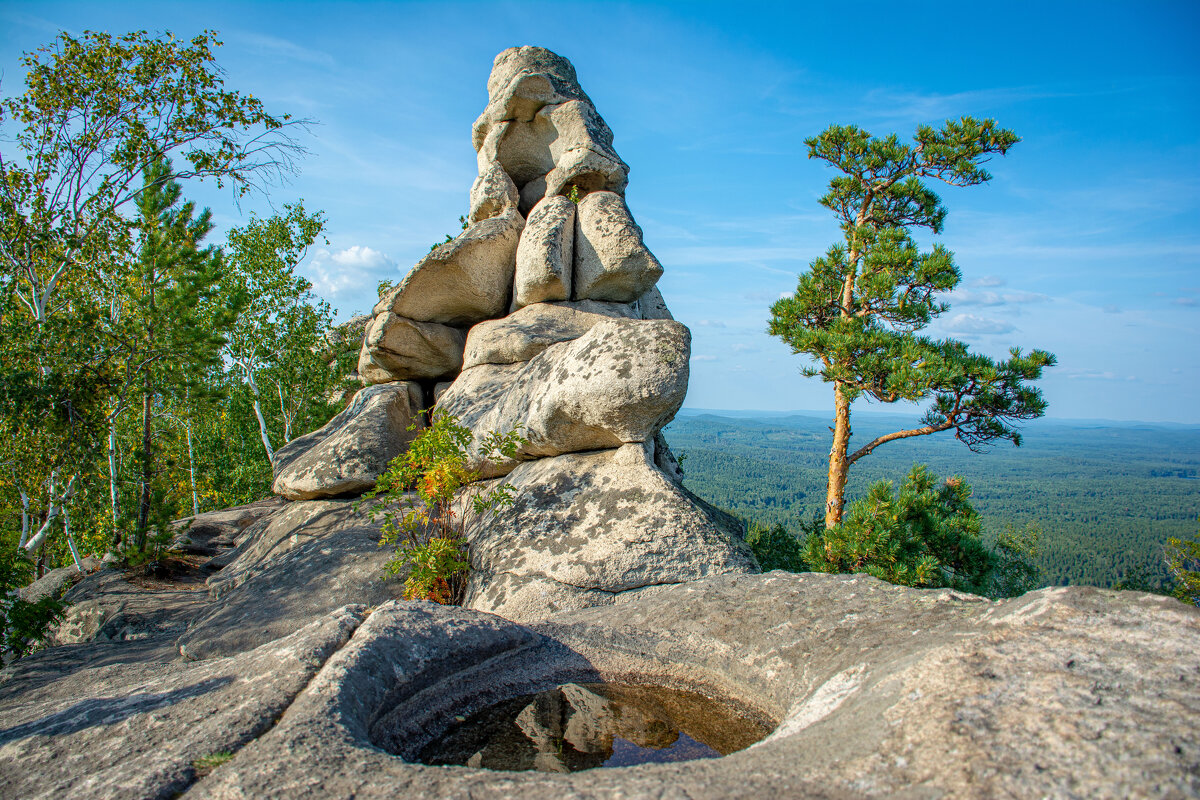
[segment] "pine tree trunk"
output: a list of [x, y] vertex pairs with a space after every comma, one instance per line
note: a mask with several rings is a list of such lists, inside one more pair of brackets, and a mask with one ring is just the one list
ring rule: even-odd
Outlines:
[[840, 382], [835, 382], [835, 414], [833, 432], [833, 440], [829, 456], [825, 521], [826, 528], [833, 527], [841, 522], [845, 503], [845, 491], [849, 467], [847, 455], [851, 432], [850, 423], [850, 401]]
[[192, 425], [190, 418], [185, 424], [186, 429], [190, 478], [192, 498], [193, 516], [199, 516], [199, 509], [193, 446]]
[[139, 549], [144, 546], [147, 538], [151, 502], [152, 444], [152, 391], [148, 378], [143, 398], [143, 418], [141, 472], [141, 479], [138, 514], [136, 531], [137, 539], [136, 545]]

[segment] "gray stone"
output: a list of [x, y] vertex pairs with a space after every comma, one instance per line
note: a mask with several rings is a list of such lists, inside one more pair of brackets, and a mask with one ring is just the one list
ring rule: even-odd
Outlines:
[[612, 450], [547, 458], [521, 464], [506, 479], [516, 499], [511, 507], [501, 509], [490, 523], [475, 527], [469, 538], [473, 568], [465, 606], [521, 621], [540, 618], [566, 610], [613, 602], [619, 594], [647, 586], [696, 580], [712, 574], [754, 572], [758, 569], [743, 540], [740, 523], [708, 506], [654, 467], [649, 445], [631, 444]]
[[86, 574], [98, 570], [102, 562], [94, 556], [88, 556], [83, 558], [78, 566], [74, 564], [50, 570], [43, 576], [18, 590], [18, 595], [24, 602], [35, 603], [46, 597], [58, 597]]
[[570, 299], [573, 268], [573, 252], [575, 204], [564, 196], [553, 196], [540, 201], [530, 212], [516, 252], [516, 264], [512, 305], [514, 310], [535, 303]]
[[470, 210], [467, 222], [473, 223], [500, 215], [509, 210], [517, 208], [519, 201], [519, 193], [515, 184], [498, 162], [493, 161], [482, 164], [478, 176], [472, 186], [470, 194]]
[[554, 166], [545, 176], [545, 196], [564, 194], [574, 185], [583, 193], [608, 191], [623, 195], [626, 187], [629, 168], [618, 156], [612, 146], [612, 132], [590, 102], [572, 101], [545, 108], [538, 116], [547, 120], [556, 135], [549, 148], [554, 158]]
[[650, 288], [638, 301], [641, 318], [649, 320], [658, 319], [674, 319], [667, 307], [659, 289], [655, 286]]
[[365, 383], [372, 384], [396, 381], [436, 378], [456, 374], [461, 368], [465, 334], [461, 329], [437, 323], [417, 322], [389, 312], [383, 312], [372, 319], [363, 341], [358, 364], [358, 373]]
[[623, 198], [614, 192], [598, 191], [586, 195], [577, 206], [574, 251], [573, 299], [592, 299], [627, 303], [636, 301], [653, 287], [663, 272], [661, 265], [643, 243], [641, 230], [634, 221]]
[[105, 569], [87, 576], [73, 587], [63, 598], [68, 605], [64, 617], [51, 631], [48, 641], [53, 645], [76, 644], [96, 641], [125, 642], [148, 640], [171, 641], [185, 630], [188, 623], [202, 612], [208, 601], [204, 591], [204, 575], [198, 572], [170, 583], [129, 575], [120, 570]]
[[670, 420], [683, 402], [687, 386], [690, 333], [678, 322], [602, 319], [577, 340], [552, 345], [526, 363], [507, 365], [480, 365], [464, 371], [439, 401], [438, 410], [456, 417], [475, 434], [477, 457], [471, 462], [486, 478], [504, 474], [516, 465], [513, 461], [490, 463], [478, 451], [478, 445], [491, 430], [504, 433], [518, 428], [526, 441], [519, 449], [518, 460], [582, 451], [617, 447], [625, 443], [645, 441]]
[[474, 326], [469, 333], [463, 358], [463, 370], [483, 364], [508, 364], [530, 360], [553, 344], [577, 339], [599, 322], [608, 318], [636, 318], [635, 310], [631, 305], [593, 301], [539, 303], [526, 306], [501, 319], [485, 321]]
[[214, 599], [179, 638], [179, 651], [188, 659], [203, 659], [236, 654], [293, 633], [313, 619], [347, 604], [359, 603], [372, 606], [402, 594], [402, 580], [388, 577], [384, 569], [393, 552], [379, 546], [381, 522], [373, 522], [367, 514], [370, 504], [347, 500], [293, 502], [270, 519], [254, 536], [242, 543], [230, 564], [208, 580], [208, 594]]
[[407, 428], [422, 424], [418, 414], [424, 401], [421, 389], [415, 382], [400, 382], [370, 386], [359, 391], [348, 406], [321, 429], [297, 438], [277, 451], [273, 460], [275, 475], [273, 491], [289, 499], [310, 499], [360, 493], [372, 487], [391, 459], [402, 452], [417, 434]]
[[516, 248], [525, 221], [516, 210], [510, 208], [502, 214], [473, 223], [453, 241], [438, 246], [416, 265], [395, 288], [386, 293], [372, 312], [377, 316], [390, 311], [401, 317], [420, 322], [435, 322], [448, 325], [463, 326], [503, 315], [507, 309], [512, 286]]
[[288, 500], [280, 497], [271, 497], [251, 503], [226, 509], [203, 513], [196, 516], [173, 521], [170, 525], [175, 533], [169, 546], [169, 550], [177, 550], [190, 554], [214, 556], [235, 547], [242, 533], [253, 524], [279, 510]]
[[[177, 796], [198, 778], [195, 761], [217, 753], [234, 752], [268, 730], [331, 654], [343, 645], [365, 614], [361, 606], [318, 617], [296, 634], [238, 657], [191, 664], [153, 661], [99, 666], [58, 665], [61, 678], [33, 683], [21, 679], [26, 672], [36, 670], [43, 654], [36, 654], [6, 671], [0, 693], [0, 797], [25, 799], [102, 798], [109, 800], [166, 800]], [[73, 652], [77, 658], [101, 652], [103, 648], [83, 647]], [[43, 652], [52, 662], [57, 648]]]
[[560, 103], [574, 98], [592, 103], [579, 84], [575, 70], [568, 60], [544, 48], [524, 46], [506, 49], [496, 56], [487, 84], [489, 104], [473, 125], [473, 146], [479, 150], [490, 131], [499, 123], [519, 119], [527, 121], [548, 103]]
[[[1200, 612], [1166, 597], [1082, 588], [1048, 589], [999, 603], [946, 590], [924, 591], [892, 586], [865, 576], [773, 574], [731, 575], [628, 593], [616, 604], [569, 613], [526, 627], [485, 614], [421, 603], [384, 604], [324, 666], [275, 727], [187, 793], [188, 800], [282, 797], [304, 800], [420, 798], [689, 798], [693, 800], [744, 798], [1185, 798], [1200, 792], [1200, 741], [1194, 721], [1200, 710], [1195, 653], [1200, 649]], [[690, 689], [725, 701], [748, 718], [769, 720], [776, 729], [766, 740], [724, 758], [562, 774], [427, 766], [414, 762], [422, 747], [459, 720], [497, 702], [563, 684], [608, 680]]]

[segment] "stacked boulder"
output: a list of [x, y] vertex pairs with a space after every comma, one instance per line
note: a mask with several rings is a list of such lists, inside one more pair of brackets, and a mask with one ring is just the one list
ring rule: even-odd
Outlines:
[[521, 619], [605, 602], [630, 589], [755, 569], [736, 522], [683, 489], [678, 466], [659, 432], [680, 408], [687, 390], [690, 331], [672, 318], [656, 286], [664, 269], [648, 249], [623, 197], [629, 169], [612, 148], [613, 135], [580, 86], [570, 62], [543, 48], [520, 47], [499, 54], [488, 82], [489, 102], [472, 131], [479, 164], [463, 234], [435, 248], [380, 300], [366, 326], [357, 370], [366, 387], [327, 427], [289, 443], [276, 457], [275, 492], [291, 499], [310, 500], [361, 493], [416, 434], [405, 429], [423, 422], [419, 412], [434, 406], [473, 430], [476, 454], [486, 433], [519, 429], [525, 441], [514, 458], [494, 463], [477, 454], [474, 465], [485, 479], [507, 480], [515, 489], [516, 503], [470, 534], [474, 570], [467, 605]]

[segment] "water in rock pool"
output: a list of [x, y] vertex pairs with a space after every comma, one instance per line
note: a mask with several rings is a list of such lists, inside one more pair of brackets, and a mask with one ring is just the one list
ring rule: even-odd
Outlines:
[[670, 762], [719, 757], [742, 749], [768, 735], [769, 728], [729, 707], [696, 693], [656, 687], [602, 683], [586, 684], [568, 683], [540, 693], [507, 700], [484, 710], [454, 726], [422, 750], [419, 760], [428, 765], [460, 765], [498, 770], [534, 770], [552, 772], [570, 772], [600, 767], [617, 767], [645, 763]]

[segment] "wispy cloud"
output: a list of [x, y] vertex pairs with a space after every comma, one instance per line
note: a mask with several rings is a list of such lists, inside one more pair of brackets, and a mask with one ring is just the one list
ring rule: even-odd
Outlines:
[[990, 306], [1011, 305], [1042, 302], [1049, 300], [1048, 296], [1038, 293], [1020, 291], [1014, 292], [978, 291], [969, 289], [957, 289], [948, 296], [949, 303], [960, 305], [977, 305]]
[[980, 316], [968, 313], [960, 313], [943, 322], [941, 327], [952, 333], [982, 335], [1002, 334], [1011, 332], [1015, 330], [1015, 326], [1005, 321], [993, 318]]
[[290, 60], [330, 67], [335, 66], [336, 62], [332, 55], [323, 51], [305, 47], [288, 40], [270, 35], [244, 31], [233, 31], [226, 35], [228, 39], [257, 50], [260, 54]]
[[716, 356], [704, 354], [692, 354], [690, 360], [695, 361], [709, 362], [718, 360], [718, 357]]

